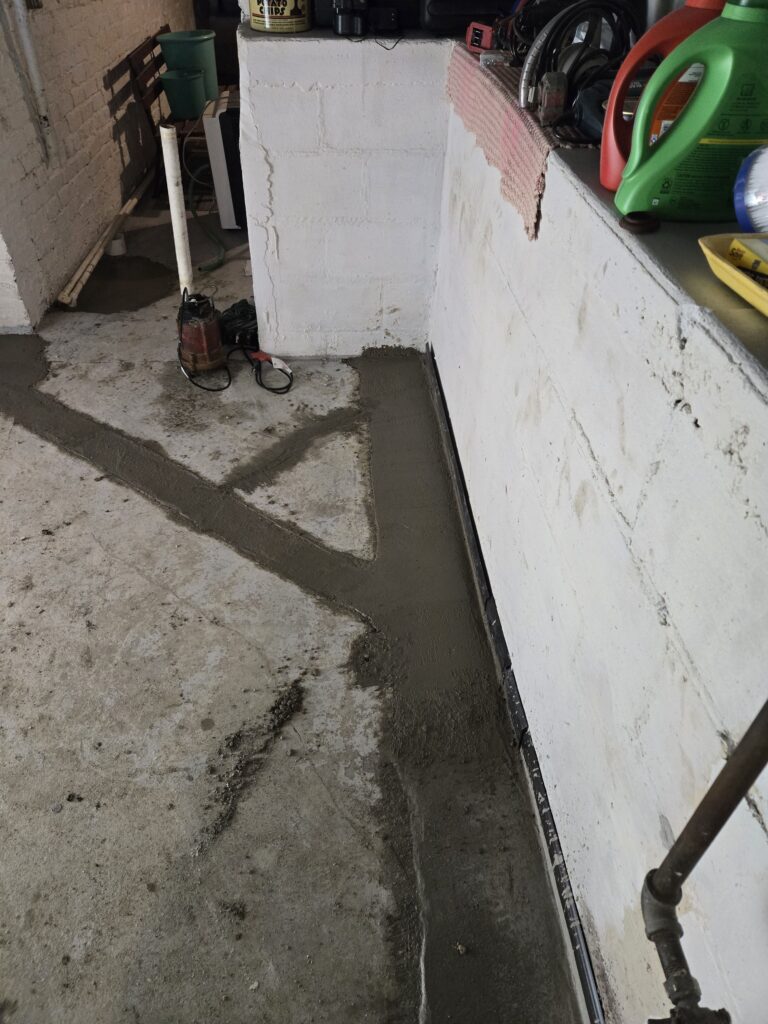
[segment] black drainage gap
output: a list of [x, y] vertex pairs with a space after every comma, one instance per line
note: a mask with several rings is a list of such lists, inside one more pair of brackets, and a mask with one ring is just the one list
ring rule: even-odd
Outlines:
[[502, 683], [515, 739], [525, 764], [549, 855], [554, 879], [577, 970], [590, 1024], [606, 1024], [595, 975], [580, 917], [573, 893], [559, 837], [551, 809], [539, 762], [512, 667], [508, 648], [500, 622], [472, 514], [470, 502], [433, 350], [430, 345], [425, 364], [464, 532], [473, 568], [473, 573], [483, 609], [487, 626], [501, 674]]

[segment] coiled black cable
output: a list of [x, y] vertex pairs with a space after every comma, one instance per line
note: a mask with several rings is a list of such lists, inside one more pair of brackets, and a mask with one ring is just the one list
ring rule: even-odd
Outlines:
[[[178, 318], [177, 360], [182, 373], [187, 380], [199, 389], [214, 393], [227, 390], [232, 382], [232, 373], [229, 363], [233, 355], [240, 353], [251, 367], [257, 384], [271, 393], [281, 395], [290, 391], [293, 383], [293, 375], [289, 369], [274, 365], [271, 359], [254, 358], [253, 354], [260, 351], [257, 319], [255, 306], [247, 300], [240, 300], [222, 312], [218, 317], [222, 344], [229, 347], [222, 370], [226, 373], [226, 380], [218, 386], [208, 386], [197, 379], [198, 375], [187, 370], [182, 361], [182, 324], [184, 311], [189, 297], [185, 288]], [[273, 372], [281, 375], [286, 382], [278, 385], [268, 384], [264, 378], [264, 361], [269, 361]]]

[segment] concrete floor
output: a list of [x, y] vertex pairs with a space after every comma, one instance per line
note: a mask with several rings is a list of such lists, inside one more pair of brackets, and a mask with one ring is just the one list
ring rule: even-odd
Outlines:
[[[0, 542], [3, 550], [0, 703], [0, 1021], [22, 1024], [346, 1023], [570, 1024], [580, 1017], [522, 770], [513, 755], [493, 664], [476, 599], [421, 358], [413, 352], [376, 351], [350, 362], [300, 362], [293, 391], [283, 398], [264, 393], [243, 369], [224, 395], [207, 395], [187, 385], [175, 366], [172, 248], [165, 219], [152, 210], [131, 222], [128, 264], [102, 266], [80, 313], [51, 312], [36, 338], [0, 338]], [[224, 267], [199, 281], [221, 307], [249, 293], [243, 254], [236, 250]]]

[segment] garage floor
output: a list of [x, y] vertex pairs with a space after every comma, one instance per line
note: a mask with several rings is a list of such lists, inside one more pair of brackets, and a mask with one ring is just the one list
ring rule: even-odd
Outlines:
[[[5, 555], [0, 591], [4, 620], [0, 648], [0, 1021], [10, 1024], [252, 1024], [456, 1022], [460, 1024], [569, 1024], [580, 1019], [523, 772], [514, 755], [462, 538], [421, 357], [413, 352], [377, 350], [349, 362], [298, 362], [294, 391], [282, 398], [259, 391], [244, 368], [223, 395], [208, 395], [187, 385], [174, 363], [175, 296], [168, 226], [154, 215], [133, 220], [126, 267], [103, 265], [79, 313], [51, 313], [36, 338], [0, 338], [0, 542]], [[226, 265], [198, 282], [222, 307], [250, 292], [242, 252], [235, 249]]]

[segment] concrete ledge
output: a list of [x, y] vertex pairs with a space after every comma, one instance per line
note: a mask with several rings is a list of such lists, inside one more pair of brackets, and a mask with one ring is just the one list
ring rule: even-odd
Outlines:
[[727, 232], [740, 233], [737, 223], [664, 224], [657, 233], [645, 236], [631, 236], [619, 226], [620, 216], [613, 202], [613, 195], [599, 184], [598, 154], [593, 150], [561, 150], [552, 156], [571, 171], [580, 196], [594, 211], [596, 216], [614, 227], [617, 235], [635, 256], [652, 274], [655, 280], [675, 297], [681, 307], [698, 306], [700, 315], [728, 349], [735, 360], [746, 367], [751, 365], [759, 379], [766, 379], [765, 369], [768, 365], [768, 323], [765, 317], [719, 281], [709, 270], [698, 243], [699, 237]]

